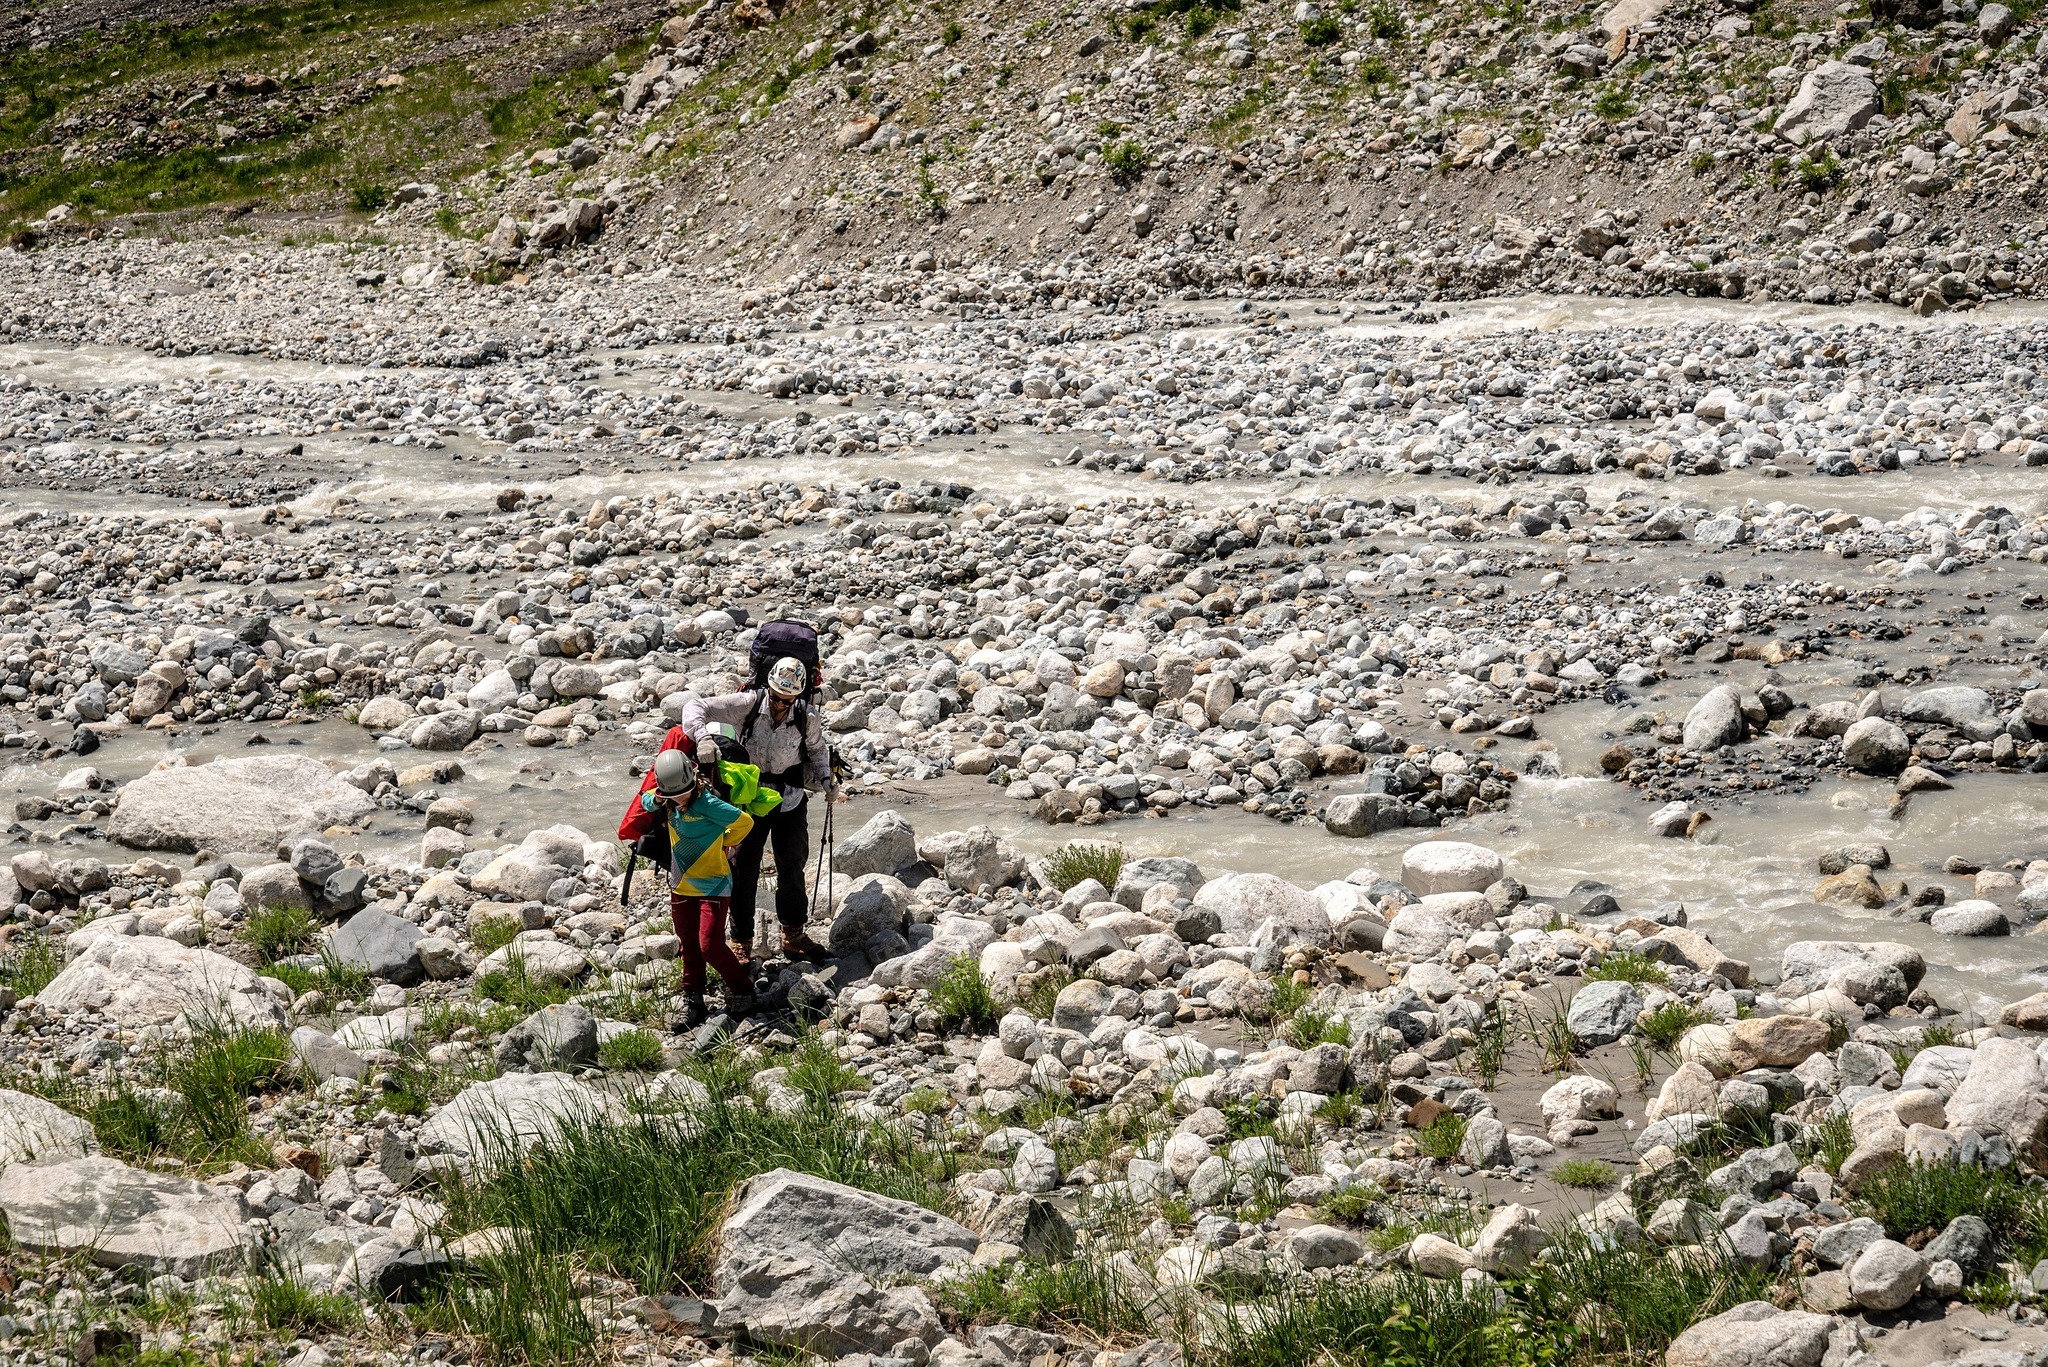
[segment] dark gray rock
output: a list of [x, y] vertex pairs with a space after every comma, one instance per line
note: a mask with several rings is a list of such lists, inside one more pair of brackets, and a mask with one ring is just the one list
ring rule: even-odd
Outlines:
[[373, 909], [359, 912], [330, 935], [327, 948], [343, 963], [359, 968], [371, 975], [403, 986], [415, 983], [425, 976], [417, 947], [424, 934], [415, 924]]
[[597, 1021], [590, 1011], [574, 1002], [543, 1007], [507, 1031], [497, 1045], [493, 1056], [501, 1072], [567, 1072], [596, 1063], [598, 1038]]

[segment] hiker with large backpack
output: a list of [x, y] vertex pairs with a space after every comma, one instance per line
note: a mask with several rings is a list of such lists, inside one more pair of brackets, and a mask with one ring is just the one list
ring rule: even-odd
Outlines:
[[765, 852], [773, 848], [777, 872], [775, 907], [783, 954], [792, 959], [816, 959], [822, 951], [804, 932], [809, 910], [804, 879], [809, 850], [808, 796], [827, 793], [832, 776], [821, 716], [813, 705], [821, 677], [817, 632], [802, 623], [776, 620], [760, 627], [750, 653], [750, 680], [743, 691], [710, 698], [693, 698], [684, 705], [680, 728], [701, 744], [727, 726], [759, 771], [762, 786], [781, 794], [780, 804], [757, 820], [733, 857], [731, 919], [732, 950], [744, 962], [751, 960], [759, 883]]

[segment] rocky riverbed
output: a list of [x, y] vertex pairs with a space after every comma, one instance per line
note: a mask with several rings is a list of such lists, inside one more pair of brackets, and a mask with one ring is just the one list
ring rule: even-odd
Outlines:
[[[851, 270], [764, 296], [591, 271], [502, 284], [409, 271], [404, 249], [129, 240], [40, 250], [0, 280], [0, 523], [0, 912], [7, 1016], [0, 1024], [0, 1204], [12, 1241], [0, 1334], [22, 1361], [735, 1361], [788, 1350], [875, 1363], [1390, 1361], [1456, 1334], [1471, 1362], [2029, 1364], [2047, 1342], [2047, 981], [2048, 858], [2036, 815], [2048, 751], [2045, 323], [2014, 306], [1928, 320], [1781, 304], [1510, 300], [1416, 311], [1363, 300], [1124, 293], [1054, 309], [999, 268]], [[758, 945], [760, 1011], [673, 1033], [676, 943], [644, 870], [624, 903], [618, 812], [686, 700], [733, 687], [756, 625], [789, 615], [823, 633], [826, 726], [846, 771], [810, 928], [830, 956], [791, 964]]]

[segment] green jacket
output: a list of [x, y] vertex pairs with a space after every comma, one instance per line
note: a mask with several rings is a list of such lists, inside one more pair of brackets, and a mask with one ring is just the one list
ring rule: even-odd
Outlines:
[[758, 818], [768, 815], [782, 803], [780, 791], [761, 785], [759, 766], [720, 760], [720, 778], [726, 790], [726, 799], [751, 817]]

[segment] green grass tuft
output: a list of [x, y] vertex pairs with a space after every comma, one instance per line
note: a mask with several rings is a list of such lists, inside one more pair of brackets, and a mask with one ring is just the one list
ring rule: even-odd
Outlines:
[[1667, 1052], [1673, 1049], [1684, 1034], [1696, 1025], [1711, 1023], [1717, 1018], [1703, 1009], [1681, 1001], [1671, 1001], [1643, 1014], [1637, 1022], [1637, 1030], [1657, 1048]]
[[665, 1065], [664, 1051], [660, 1038], [650, 1031], [638, 1028], [624, 1031], [599, 1044], [598, 1061], [603, 1068], [616, 1071], [658, 1071]]
[[1053, 888], [1063, 892], [1091, 877], [1113, 891], [1125, 859], [1125, 852], [1120, 845], [1102, 842], [1078, 841], [1063, 846], [1047, 855], [1043, 863], [1044, 875]]
[[1053, 1017], [1057, 998], [1060, 992], [1073, 981], [1073, 974], [1062, 965], [1053, 965], [1037, 972], [1016, 996], [1016, 1006], [1039, 1020], [1049, 1020]]
[[1669, 972], [1660, 964], [1631, 949], [1622, 949], [1606, 955], [1598, 965], [1585, 973], [1586, 980], [1595, 981], [1620, 981], [1638, 985], [1651, 984], [1660, 985], [1669, 982]]
[[247, 1316], [257, 1329], [283, 1334], [287, 1337], [346, 1332], [359, 1326], [363, 1319], [361, 1304], [346, 1295], [314, 1291], [292, 1278], [274, 1273], [249, 1280]]
[[1617, 1170], [1610, 1164], [1595, 1159], [1572, 1159], [1558, 1165], [1551, 1175], [1554, 1182], [1561, 1186], [1577, 1189], [1599, 1189], [1611, 1185], [1617, 1177]]
[[482, 975], [477, 980], [476, 990], [478, 999], [489, 998], [516, 1008], [524, 1014], [567, 1001], [572, 994], [567, 986], [534, 978], [529, 974], [523, 958], [513, 955], [506, 966]]
[[1334, 16], [1326, 15], [1316, 19], [1299, 22], [1298, 29], [1304, 45], [1313, 48], [1327, 47], [1336, 44], [1342, 37], [1341, 22]]
[[255, 950], [266, 966], [282, 958], [308, 951], [318, 942], [320, 923], [310, 909], [285, 905], [272, 905], [249, 913], [236, 932], [238, 938]]
[[1427, 1157], [1446, 1162], [1457, 1159], [1468, 1127], [1467, 1118], [1454, 1112], [1444, 1112], [1417, 1131], [1416, 1140], [1420, 1151]]
[[983, 1034], [993, 1026], [1002, 1013], [1001, 1006], [986, 983], [973, 956], [963, 955], [956, 958], [944, 974], [930, 986], [931, 1007], [939, 1017], [943, 1028], [949, 1031], [965, 1029]]
[[29, 997], [41, 991], [65, 966], [65, 953], [62, 940], [47, 934], [32, 934], [16, 937], [5, 954], [0, 956], [0, 985], [12, 990], [17, 999]]

